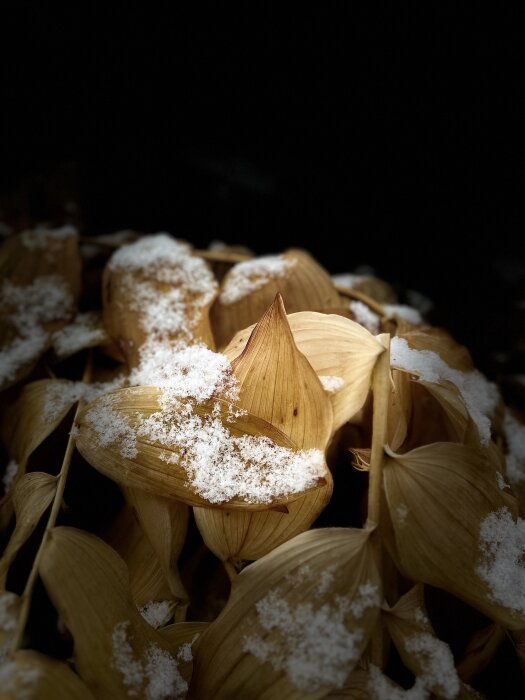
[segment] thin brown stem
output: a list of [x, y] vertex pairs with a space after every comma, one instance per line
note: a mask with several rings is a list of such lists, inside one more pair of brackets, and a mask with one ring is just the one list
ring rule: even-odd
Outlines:
[[337, 290], [341, 295], [354, 300], [360, 301], [366, 305], [377, 314], [383, 318], [386, 314], [384, 308], [381, 304], [364, 293], [357, 290], [350, 289], [341, 285], [335, 285]]
[[[61, 506], [70, 465], [75, 446], [74, 435], [70, 433], [57, 483], [57, 487], [50, 513], [42, 539], [21, 597], [21, 605], [17, 625], [10, 649], [11, 653], [15, 653], [21, 645], [29, 613], [33, 591], [38, 575], [39, 565], [52, 529], [56, 523]], [[89, 353], [82, 379], [84, 383], [89, 383], [91, 375], [91, 353]], [[83, 406], [82, 398], [78, 403], [72, 426], [75, 426], [79, 413]]]
[[219, 262], [232, 263], [232, 264], [252, 259], [254, 257], [248, 254], [229, 251], [196, 249], [192, 251], [195, 255], [211, 262]]

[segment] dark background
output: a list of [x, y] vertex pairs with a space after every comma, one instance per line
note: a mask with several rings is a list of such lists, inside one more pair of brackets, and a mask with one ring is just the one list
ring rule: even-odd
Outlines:
[[520, 134], [523, 128], [523, 17], [510, 7], [460, 7], [458, 3], [396, 3], [387, 8], [371, 3], [326, 2], [300, 6], [252, 2], [239, 9], [223, 3], [193, 3], [191, 13], [172, 17], [173, 2], [140, 11], [122, 3], [82, 11], [81, 4], [59, 9], [8, 2], [1, 16], [3, 56], [0, 201], [4, 216], [16, 228], [38, 220], [62, 218], [64, 193], [76, 203], [85, 235], [129, 228], [146, 231], [167, 230], [202, 247], [213, 239], [248, 245], [257, 252], [275, 252], [294, 245], [307, 247], [332, 272], [348, 271], [365, 262], [401, 290], [412, 287], [432, 297], [436, 306], [432, 320], [447, 326], [471, 349], [478, 364], [491, 375], [522, 371], [525, 282], [524, 248], [522, 244], [524, 165]]

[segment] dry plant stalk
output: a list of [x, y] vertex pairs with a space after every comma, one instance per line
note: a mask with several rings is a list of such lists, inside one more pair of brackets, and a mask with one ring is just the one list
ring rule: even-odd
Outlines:
[[[166, 234], [141, 236], [133, 232], [100, 238], [79, 237], [74, 230], [41, 228], [8, 238], [0, 246], [3, 344], [0, 349], [0, 385], [5, 389], [1, 433], [6, 455], [0, 516], [4, 548], [0, 558], [0, 693], [3, 698], [275, 699], [359, 698], [365, 700], [474, 697], [480, 674], [498, 673], [497, 651], [512, 632], [516, 668], [522, 663], [525, 622], [525, 521], [521, 519], [525, 478], [525, 429], [518, 414], [506, 409], [497, 388], [475, 369], [467, 351], [442, 330], [430, 327], [415, 310], [399, 305], [391, 285], [375, 278], [332, 277], [304, 250], [259, 257], [239, 246], [200, 252]], [[80, 242], [84, 248], [85, 280], [102, 280], [103, 309], [87, 308], [95, 290], [82, 288]], [[464, 610], [466, 631], [459, 641], [447, 618]], [[445, 597], [439, 611], [432, 606], [432, 590]], [[404, 688], [411, 672], [414, 687]]]

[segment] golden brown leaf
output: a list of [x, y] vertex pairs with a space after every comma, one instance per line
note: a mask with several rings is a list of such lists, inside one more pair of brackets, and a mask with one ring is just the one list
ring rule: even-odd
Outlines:
[[306, 532], [285, 543], [242, 571], [233, 585], [230, 599], [222, 612], [196, 642], [194, 668], [190, 692], [190, 698], [261, 698], [312, 699], [324, 697], [329, 691], [342, 686], [367, 644], [377, 620], [381, 595], [381, 584], [369, 543], [369, 531], [333, 528]]
[[[286, 274], [281, 277], [268, 278], [265, 283], [232, 303], [223, 303], [220, 294], [211, 310], [211, 319], [216, 342], [219, 348], [228, 344], [236, 332], [257, 322], [271, 304], [276, 294], [280, 293], [289, 312], [316, 310], [341, 306], [339, 295], [327, 273], [306, 251], [291, 249], [281, 256], [289, 268]], [[238, 272], [237, 268], [245, 263], [240, 263], [227, 273], [220, 288], [224, 291]]]

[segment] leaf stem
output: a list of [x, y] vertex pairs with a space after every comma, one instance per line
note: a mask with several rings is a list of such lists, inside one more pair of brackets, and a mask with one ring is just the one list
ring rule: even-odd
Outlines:
[[[17, 625], [10, 649], [10, 653], [15, 653], [21, 645], [29, 613], [33, 590], [38, 576], [39, 565], [51, 531], [55, 525], [61, 506], [70, 465], [75, 446], [75, 439], [72, 433], [70, 432], [60, 472], [58, 476], [56, 492], [41, 543], [37, 552], [23, 592], [21, 598], [20, 614], [18, 618]], [[89, 383], [92, 369], [91, 352], [89, 352], [82, 379], [83, 383]], [[81, 398], [78, 403], [72, 425], [75, 426], [78, 415], [84, 403]]]

